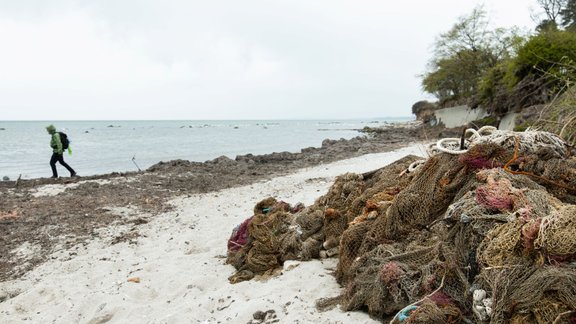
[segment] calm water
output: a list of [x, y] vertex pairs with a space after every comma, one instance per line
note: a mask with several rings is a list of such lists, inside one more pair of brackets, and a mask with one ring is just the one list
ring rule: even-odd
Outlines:
[[[158, 162], [179, 159], [202, 162], [224, 155], [231, 158], [248, 153], [261, 154], [286, 151], [297, 152], [306, 147], [320, 147], [323, 139], [348, 139], [362, 134], [356, 131], [366, 126], [375, 127], [382, 126], [389, 122], [406, 121], [410, 118], [393, 119], [350, 120], [262, 121], [67, 121], [53, 122], [57, 129], [67, 133], [71, 141], [72, 155], [65, 154], [65, 160], [82, 176], [114, 172], [137, 171], [134, 161], [143, 170]], [[14, 181], [20, 174], [26, 179], [52, 176], [48, 162], [51, 155], [50, 138], [44, 127], [52, 122], [34, 121], [0, 121], [0, 179], [5, 176]], [[59, 176], [69, 176], [68, 172], [58, 164]]]

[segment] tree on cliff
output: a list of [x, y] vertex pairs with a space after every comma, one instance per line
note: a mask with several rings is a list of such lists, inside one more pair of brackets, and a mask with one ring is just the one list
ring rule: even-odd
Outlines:
[[545, 15], [534, 35], [522, 37], [518, 30], [490, 29], [486, 13], [482, 7], [478, 7], [468, 16], [461, 17], [449, 31], [440, 35], [436, 41], [434, 54], [429, 63], [429, 71], [423, 75], [422, 83], [424, 90], [436, 96], [440, 107], [457, 104], [468, 104], [472, 107], [481, 106], [493, 114], [500, 115], [527, 107], [546, 103], [564, 92], [576, 83], [576, 0], [538, 0]]
[[548, 30], [532, 36], [518, 49], [516, 56], [489, 70], [483, 78], [479, 88], [480, 104], [489, 111], [499, 115], [511, 111], [535, 105], [548, 103], [552, 98], [565, 91], [576, 81], [576, 71], [574, 67], [576, 60], [576, 33], [562, 30]]
[[425, 100], [423, 100], [416, 102], [412, 107], [412, 113], [416, 116], [417, 120], [421, 120], [422, 121], [427, 122], [432, 118], [434, 117], [434, 112], [437, 108], [436, 104], [434, 103], [429, 102]]
[[470, 98], [477, 92], [479, 81], [485, 73], [503, 59], [509, 57], [517, 39], [518, 32], [514, 30], [495, 29], [491, 31], [486, 13], [483, 7], [476, 7], [469, 16], [460, 17], [456, 24], [447, 32], [440, 35], [434, 46], [434, 55], [429, 63], [429, 71], [424, 74], [422, 82], [424, 90], [436, 96], [441, 105], [449, 102], [454, 103], [459, 103]]

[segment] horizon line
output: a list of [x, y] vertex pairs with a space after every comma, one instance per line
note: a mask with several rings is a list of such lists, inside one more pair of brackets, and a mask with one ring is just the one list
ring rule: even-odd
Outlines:
[[413, 119], [416, 117], [412, 115], [410, 116], [394, 116], [372, 117], [350, 118], [275, 118], [253, 119], [246, 119], [242, 118], [236, 119], [49, 119], [12, 119], [0, 120], [0, 122], [51, 122], [49, 121], [58, 122], [65, 122], [88, 121], [258, 121], [269, 120], [288, 121], [311, 120], [358, 120], [381, 119]]

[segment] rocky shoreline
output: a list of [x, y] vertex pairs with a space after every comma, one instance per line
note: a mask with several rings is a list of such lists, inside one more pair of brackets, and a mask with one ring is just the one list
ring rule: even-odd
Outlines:
[[[221, 157], [203, 163], [180, 160], [159, 163], [142, 172], [116, 173], [78, 178], [40, 179], [0, 182], [0, 193], [3, 198], [0, 202], [0, 281], [18, 278], [44, 261], [50, 254], [59, 249], [65, 249], [99, 236], [99, 229], [113, 225], [130, 225], [134, 230], [117, 237], [114, 242], [130, 241], [138, 237], [137, 225], [146, 223], [150, 217], [171, 209], [168, 201], [178, 196], [215, 191], [254, 183], [293, 172], [299, 169], [323, 164], [371, 153], [387, 152], [415, 142], [438, 137], [442, 130], [413, 127], [393, 127], [384, 129], [365, 129], [366, 135], [346, 140], [324, 140], [320, 148], [308, 147], [297, 153], [279, 152], [262, 155], [241, 155], [233, 159]], [[34, 257], [23, 262], [18, 255], [18, 248], [27, 242], [41, 250], [33, 253]], [[138, 210], [141, 216], [136, 219], [118, 218], [118, 209]]]

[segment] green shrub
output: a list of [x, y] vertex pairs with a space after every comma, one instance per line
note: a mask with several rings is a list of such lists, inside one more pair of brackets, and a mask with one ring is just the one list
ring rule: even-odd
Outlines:
[[576, 74], [568, 74], [565, 65], [571, 62], [576, 62], [576, 33], [564, 31], [550, 31], [532, 37], [524, 46], [519, 49], [517, 55], [509, 66], [504, 78], [512, 85], [531, 75], [547, 77], [576, 80]]

